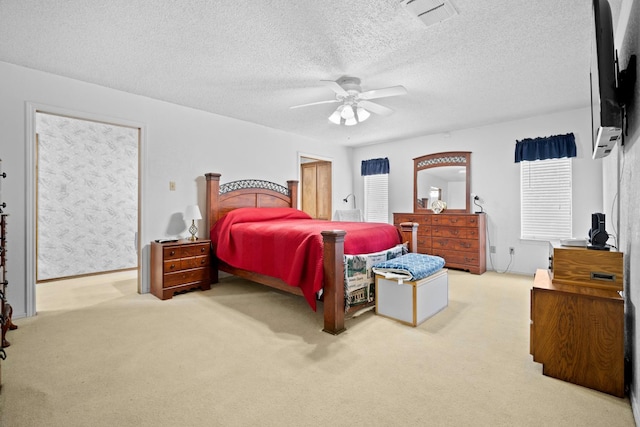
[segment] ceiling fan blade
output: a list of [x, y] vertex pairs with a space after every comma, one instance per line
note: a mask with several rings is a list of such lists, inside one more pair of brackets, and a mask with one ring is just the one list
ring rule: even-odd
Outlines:
[[333, 100], [321, 101], [310, 103], [293, 106], [289, 107], [291, 109], [316, 105], [329, 103], [333, 103], [340, 102], [339, 100], [335, 99]]
[[407, 90], [402, 86], [394, 86], [380, 89], [376, 89], [363, 92], [359, 94], [359, 98], [367, 100], [368, 99], [374, 99], [393, 96], [403, 95], [407, 94]]
[[393, 113], [393, 110], [389, 108], [373, 102], [365, 100], [358, 101], [358, 106], [362, 107], [369, 111], [379, 115], [387, 116]]
[[348, 92], [341, 86], [335, 81], [329, 80], [320, 80], [337, 94], [342, 96], [345, 97], [349, 96]]

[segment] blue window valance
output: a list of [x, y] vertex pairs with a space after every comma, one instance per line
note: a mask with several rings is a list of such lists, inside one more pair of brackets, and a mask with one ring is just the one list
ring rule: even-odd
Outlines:
[[576, 147], [574, 133], [569, 133], [564, 135], [558, 135], [547, 137], [541, 137], [533, 139], [527, 138], [520, 141], [516, 141], [515, 154], [515, 162], [539, 160], [569, 157], [576, 157]]
[[389, 162], [388, 158], [379, 158], [377, 159], [363, 160], [361, 164], [361, 175], [364, 176], [369, 175], [384, 174], [388, 174], [390, 169], [389, 166]]

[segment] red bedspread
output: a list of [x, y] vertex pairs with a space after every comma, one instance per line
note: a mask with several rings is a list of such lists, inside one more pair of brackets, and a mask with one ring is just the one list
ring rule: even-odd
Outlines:
[[323, 287], [323, 252], [321, 232], [327, 230], [345, 230], [344, 254], [362, 254], [382, 251], [401, 243], [401, 236], [395, 226], [389, 224], [357, 222], [332, 222], [312, 219], [308, 214], [293, 208], [239, 208], [230, 212], [217, 221], [210, 234], [216, 256], [230, 266], [278, 278], [290, 285], [300, 287], [311, 308], [316, 309], [315, 295]]

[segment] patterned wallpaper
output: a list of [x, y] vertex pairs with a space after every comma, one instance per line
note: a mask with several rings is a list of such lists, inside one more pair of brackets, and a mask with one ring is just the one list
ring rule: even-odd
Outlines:
[[130, 128], [46, 114], [37, 113], [36, 130], [38, 134], [37, 193], [37, 280], [41, 280], [136, 267], [135, 235], [137, 231], [138, 195], [138, 130]]

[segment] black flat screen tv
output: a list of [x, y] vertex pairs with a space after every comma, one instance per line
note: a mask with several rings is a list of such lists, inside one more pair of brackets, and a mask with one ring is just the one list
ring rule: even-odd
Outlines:
[[607, 0], [593, 0], [593, 17], [591, 59], [591, 106], [593, 159], [607, 156], [621, 137], [622, 133], [622, 112], [617, 95], [617, 64], [614, 43], [612, 15], [610, 6]]

